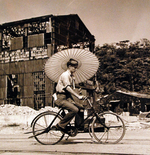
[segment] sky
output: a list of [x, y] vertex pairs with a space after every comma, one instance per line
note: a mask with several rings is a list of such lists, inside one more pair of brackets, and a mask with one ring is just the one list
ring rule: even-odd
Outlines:
[[62, 15], [77, 14], [86, 26], [93, 36], [94, 35], [96, 40], [95, 45], [102, 45], [106, 43], [110, 44], [113, 43], [125, 40], [129, 40], [133, 42], [139, 41], [141, 39], [146, 38], [150, 40], [150, 0], [0, 0], [0, 24], [6, 23], [19, 20], [28, 19], [41, 16], [48, 15]]

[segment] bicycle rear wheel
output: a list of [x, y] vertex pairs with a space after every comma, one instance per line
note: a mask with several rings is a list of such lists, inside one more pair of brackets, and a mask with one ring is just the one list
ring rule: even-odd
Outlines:
[[113, 144], [117, 143], [122, 140], [125, 134], [125, 126], [123, 120], [122, 121], [121, 117], [114, 113], [108, 112], [104, 112], [100, 114], [99, 115], [100, 122], [97, 117], [95, 117], [92, 123], [92, 133], [94, 137], [97, 141], [97, 142], [102, 143], [109, 143]]
[[[54, 112], [50, 111], [49, 110], [46, 114], [45, 112], [42, 114], [38, 116], [40, 117], [37, 117], [33, 124], [33, 134], [36, 140], [40, 143], [44, 145], [52, 145], [57, 143], [62, 140], [63, 136], [64, 138], [64, 133], [63, 133], [60, 131], [52, 128], [52, 126], [54, 127], [62, 118], [61, 116]], [[51, 124], [50, 128], [48, 128], [50, 124]]]

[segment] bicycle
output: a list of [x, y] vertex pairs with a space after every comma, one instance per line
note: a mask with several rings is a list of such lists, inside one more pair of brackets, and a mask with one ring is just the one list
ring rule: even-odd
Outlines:
[[[83, 133], [88, 131], [94, 142], [99, 143], [105, 144], [108, 143], [115, 144], [121, 141], [123, 138], [125, 134], [125, 125], [121, 117], [117, 115], [117, 114], [110, 111], [100, 112], [100, 113], [95, 110], [93, 106], [88, 97], [86, 97], [83, 102], [84, 102], [86, 99], [88, 103], [91, 111], [84, 120], [80, 123], [79, 127], [76, 127], [74, 123], [72, 125], [70, 122], [69, 126], [70, 130], [69, 129], [67, 140], [69, 136], [73, 137], [77, 135], [77, 134], [81, 132]], [[30, 138], [33, 137], [40, 143], [44, 145], [52, 145], [56, 144], [61, 141], [66, 133], [63, 132], [55, 129], [53, 127], [64, 117], [65, 113], [64, 109], [62, 107], [58, 112], [50, 111], [43, 112], [36, 116], [32, 122], [32, 130], [33, 136], [28, 137]], [[86, 129], [85, 127], [82, 131], [78, 130], [85, 125], [86, 123]], [[87, 124], [88, 121], [88, 126]]]

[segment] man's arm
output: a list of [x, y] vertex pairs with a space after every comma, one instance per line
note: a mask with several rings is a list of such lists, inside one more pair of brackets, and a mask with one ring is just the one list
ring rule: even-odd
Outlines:
[[67, 86], [66, 90], [75, 96], [79, 99], [83, 99], [85, 97], [82, 95], [80, 95], [75, 92], [70, 86]]
[[71, 85], [69, 80], [69, 76], [66, 76], [65, 73], [62, 77], [63, 85], [64, 85], [64, 89], [65, 89], [79, 99], [83, 99], [85, 97], [82, 95], [80, 95], [75, 92], [70, 86]]

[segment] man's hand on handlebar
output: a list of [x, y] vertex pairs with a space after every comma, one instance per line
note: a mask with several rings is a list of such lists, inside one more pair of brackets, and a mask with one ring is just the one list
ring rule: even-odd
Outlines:
[[79, 95], [78, 98], [79, 100], [83, 100], [87, 97], [83, 95]]

